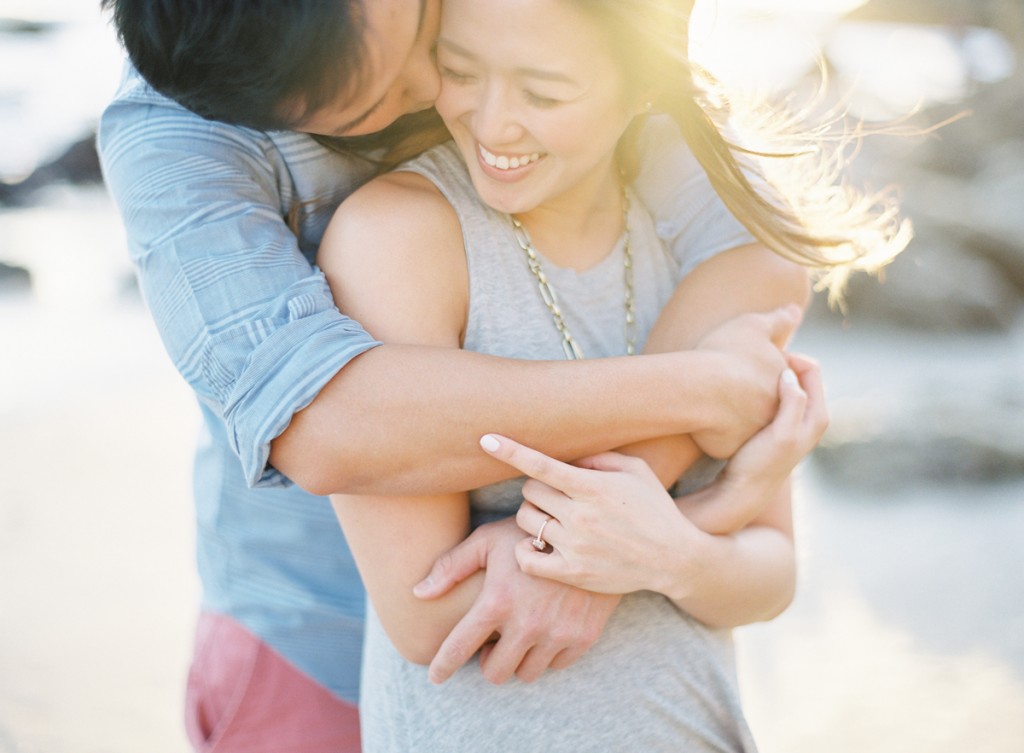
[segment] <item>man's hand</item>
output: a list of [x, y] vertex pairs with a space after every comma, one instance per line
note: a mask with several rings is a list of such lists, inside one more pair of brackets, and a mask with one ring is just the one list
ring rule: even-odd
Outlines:
[[697, 350], [714, 351], [725, 357], [719, 377], [712, 387], [717, 397], [709, 401], [709, 408], [715, 417], [709, 424], [709, 429], [692, 433], [693, 439], [704, 452], [716, 458], [729, 458], [751, 437], [773, 419], [778, 406], [778, 381], [781, 374], [788, 367], [783, 350], [800, 322], [802, 314], [799, 306], [791, 305], [767, 313], [741, 315], [726, 322], [705, 335], [697, 345]]
[[472, 608], [445, 639], [430, 666], [429, 675], [432, 682], [443, 683], [483, 646], [480, 663], [482, 673], [492, 683], [501, 684], [513, 675], [525, 682], [536, 680], [548, 669], [564, 669], [580, 658], [598, 639], [621, 597], [617, 595], [598, 594], [522, 573], [516, 560], [515, 547], [524, 537], [513, 518], [481, 526], [464, 541], [439, 559], [426, 579], [414, 591], [419, 598], [436, 598], [479, 569], [485, 569], [484, 586]]

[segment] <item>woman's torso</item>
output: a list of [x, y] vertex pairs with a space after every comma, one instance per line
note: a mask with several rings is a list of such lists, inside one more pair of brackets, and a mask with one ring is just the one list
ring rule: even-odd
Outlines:
[[[528, 686], [515, 680], [498, 687], [486, 682], [474, 660], [439, 688], [427, 681], [426, 668], [408, 663], [393, 649], [373, 614], [368, 623], [361, 702], [364, 748], [368, 753], [425, 751], [478, 753], [517, 750], [573, 751], [746, 751], [754, 749], [739, 704], [729, 631], [708, 629], [680, 611], [662, 595], [642, 591], [624, 597], [597, 644], [571, 669], [550, 672]], [[454, 147], [443, 144], [403, 168], [425, 175], [438, 186], [455, 209], [462, 225], [469, 272], [469, 310], [464, 347], [471, 350], [520, 359], [564, 359], [560, 335], [544, 302], [507, 217], [480, 204]], [[568, 328], [588, 357], [623, 355], [625, 350], [623, 240], [597, 265], [580, 273], [540, 260], [556, 293]], [[633, 198], [628, 219], [638, 349], [676, 285], [681, 264], [663, 249], [646, 209]], [[521, 501], [522, 479], [514, 479], [470, 493], [475, 524], [515, 513]], [[713, 473], [715, 468], [706, 464], [699, 473]]]

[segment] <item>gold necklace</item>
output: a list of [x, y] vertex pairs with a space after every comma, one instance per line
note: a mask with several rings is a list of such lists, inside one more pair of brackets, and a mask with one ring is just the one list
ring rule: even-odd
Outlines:
[[[555, 326], [562, 337], [561, 345], [568, 360], [577, 360], [585, 358], [582, 350], [570, 332], [566, 324], [558, 302], [557, 296], [542, 267], [529, 235], [520, 221], [510, 215], [516, 240], [525, 254], [529, 268], [537, 281], [541, 296], [552, 317]], [[624, 234], [623, 253], [625, 295], [624, 296], [626, 355], [635, 355], [636, 341], [636, 328], [633, 281], [633, 263], [630, 242], [629, 213], [629, 200], [627, 192], [623, 189]]]

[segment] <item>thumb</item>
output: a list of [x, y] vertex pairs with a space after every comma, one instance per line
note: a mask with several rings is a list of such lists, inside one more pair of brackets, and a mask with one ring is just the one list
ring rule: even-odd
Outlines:
[[413, 587], [413, 594], [419, 599], [432, 599], [442, 596], [463, 580], [486, 567], [488, 547], [485, 537], [478, 530], [442, 555], [436, 560], [427, 576]]

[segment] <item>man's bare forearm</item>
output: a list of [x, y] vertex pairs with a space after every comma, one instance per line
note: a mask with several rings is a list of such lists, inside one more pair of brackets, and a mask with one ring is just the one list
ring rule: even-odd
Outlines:
[[[446, 348], [385, 345], [366, 352], [343, 369], [272, 444], [271, 464], [313, 493], [430, 494], [475, 488], [512, 476], [514, 471], [481, 453], [477, 441], [484, 432], [501, 432], [560, 458], [576, 458], [651, 437], [696, 431], [717, 424], [730, 387], [723, 375], [737, 371], [736, 358], [723, 352], [701, 351], [573, 362], [515, 361]], [[771, 411], [769, 389], [764, 410]]]

